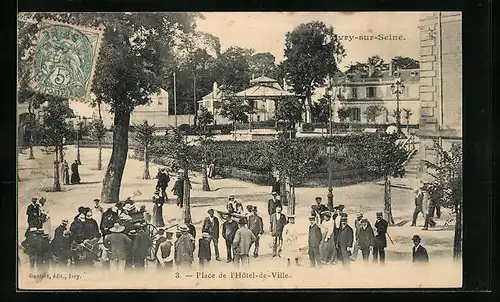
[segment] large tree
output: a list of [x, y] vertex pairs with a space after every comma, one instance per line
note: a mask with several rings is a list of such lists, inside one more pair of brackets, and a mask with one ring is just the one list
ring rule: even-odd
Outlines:
[[365, 144], [365, 148], [370, 150], [366, 153], [370, 155], [364, 158], [367, 170], [384, 179], [384, 216], [390, 225], [394, 225], [394, 221], [392, 213], [391, 190], [391, 177], [403, 177], [405, 173], [405, 169], [404, 164], [408, 157], [408, 153], [397, 141], [398, 134], [388, 134], [384, 133], [367, 136], [363, 143]]
[[302, 114], [304, 110], [301, 101], [297, 97], [293, 96], [289, 96], [280, 100], [277, 104], [275, 112], [275, 118], [277, 121], [281, 121], [285, 122], [285, 130], [288, 134], [290, 138], [294, 138], [295, 134], [296, 124], [302, 121]]
[[311, 122], [310, 116], [308, 113], [312, 102], [311, 97], [316, 87], [324, 85], [326, 76], [334, 74], [338, 69], [338, 63], [345, 55], [345, 50], [334, 31], [333, 27], [329, 27], [322, 22], [317, 21], [298, 25], [294, 30], [286, 34], [285, 49], [285, 59], [283, 62], [283, 67], [293, 87], [294, 93], [305, 97], [304, 107], [306, 110], [306, 122]]
[[216, 74], [219, 79], [219, 84], [225, 87], [225, 90], [229, 93], [235, 93], [248, 87], [251, 75], [249, 60], [254, 51], [251, 49], [247, 49], [235, 46], [231, 46], [218, 57], [215, 63], [214, 73]]
[[53, 148], [55, 158], [53, 164], [54, 173], [53, 178], [53, 191], [61, 191], [60, 178], [60, 171], [59, 164], [62, 160], [61, 156], [64, 143], [66, 138], [68, 138], [71, 134], [71, 127], [68, 123], [68, 119], [74, 116], [72, 111], [64, 99], [54, 97], [46, 96], [47, 101], [47, 105], [44, 109], [43, 121], [40, 136], [43, 145]]
[[[332, 114], [332, 110], [330, 106], [330, 102], [325, 95], [324, 97], [320, 98], [317, 102], [313, 103], [311, 110], [312, 121], [316, 123], [322, 123], [327, 131], [328, 134], [330, 130], [328, 124], [330, 120], [330, 114]], [[323, 134], [323, 129], [322, 132]]]
[[256, 53], [252, 55], [249, 59], [249, 65], [251, 73], [256, 77], [263, 76], [267, 76], [273, 78], [275, 75], [276, 70], [275, 57], [271, 53], [268, 52], [264, 53]]

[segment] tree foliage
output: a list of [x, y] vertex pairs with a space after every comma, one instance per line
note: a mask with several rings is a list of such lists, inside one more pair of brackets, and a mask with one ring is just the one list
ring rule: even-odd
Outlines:
[[384, 106], [378, 105], [370, 105], [365, 109], [364, 113], [369, 123], [370, 122], [375, 122], [377, 117], [381, 115], [384, 112], [385, 108]]
[[348, 106], [347, 108], [339, 108], [337, 111], [338, 116], [341, 122], [343, 122], [350, 116], [351, 110]]
[[405, 173], [404, 164], [408, 155], [407, 151], [397, 142], [397, 135], [390, 135], [383, 133], [367, 138], [365, 142], [365, 148], [367, 149], [370, 156], [366, 157], [365, 162], [367, 169], [380, 177], [386, 176], [399, 177], [403, 177]]
[[412, 58], [399, 56], [397, 56], [392, 59], [393, 67], [394, 70], [399, 69], [416, 69], [420, 68], [420, 66], [419, 61]]
[[324, 96], [314, 103], [313, 104], [311, 108], [312, 120], [314, 122], [320, 123], [324, 123], [325, 124], [329, 122], [330, 116], [331, 111], [330, 104], [326, 96]]
[[306, 97], [308, 104], [311, 105], [311, 96], [316, 87], [323, 85], [327, 76], [332, 74], [338, 70], [338, 63], [345, 55], [345, 51], [342, 45], [334, 31], [333, 27], [326, 26], [323, 22], [315, 21], [297, 26], [294, 30], [286, 34], [285, 49], [285, 59], [283, 62], [283, 69], [292, 85], [295, 93]]
[[226, 118], [233, 122], [233, 123], [238, 122], [248, 122], [248, 115], [245, 113], [248, 113], [250, 109], [248, 104], [241, 98], [229, 96], [222, 100], [219, 112], [221, 116]]
[[207, 126], [213, 123], [214, 121], [214, 117], [212, 113], [205, 107], [201, 107], [199, 110], [198, 115], [198, 124], [199, 134], [202, 135], [208, 135]]
[[256, 53], [252, 55], [249, 59], [249, 64], [250, 72], [256, 77], [263, 76], [267, 76], [275, 79], [276, 74], [276, 70], [275, 57], [271, 53], [267, 52], [265, 53]]
[[289, 125], [290, 129], [294, 128], [296, 123], [302, 121], [302, 114], [304, 110], [301, 101], [297, 97], [293, 96], [288, 96], [281, 99], [278, 103], [275, 112], [275, 119], [285, 121]]

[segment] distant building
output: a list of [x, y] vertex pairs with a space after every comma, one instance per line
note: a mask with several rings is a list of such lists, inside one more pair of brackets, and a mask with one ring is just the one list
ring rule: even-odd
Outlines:
[[[436, 156], [435, 146], [437, 142], [447, 150], [453, 143], [462, 143], [462, 17], [461, 12], [427, 12], [421, 14], [420, 25], [420, 67], [421, 71], [420, 82], [420, 96], [421, 102], [420, 125], [417, 134], [420, 138], [420, 148], [418, 152], [422, 158], [432, 161]], [[422, 165], [421, 171], [425, 170]]]
[[[365, 113], [367, 108], [371, 106], [380, 106], [382, 110], [380, 115], [376, 117], [374, 123], [379, 124], [387, 124], [397, 122], [393, 112], [397, 109], [397, 95], [393, 93], [391, 86], [396, 80], [400, 80], [404, 86], [403, 93], [399, 95], [399, 107], [401, 111], [401, 125], [404, 126], [407, 122], [411, 125], [416, 125], [419, 123], [420, 109], [420, 92], [419, 87], [420, 73], [420, 69], [411, 69], [393, 70], [392, 64], [389, 64], [389, 69], [380, 71], [380, 75], [374, 76], [370, 75], [366, 78], [346, 79], [337, 87], [336, 91], [340, 91], [333, 106], [334, 114], [334, 122], [341, 122], [337, 113], [340, 108], [349, 109], [350, 115], [344, 122], [351, 123], [370, 123]], [[405, 120], [405, 113], [402, 109], [409, 109], [411, 113], [409, 120]]]

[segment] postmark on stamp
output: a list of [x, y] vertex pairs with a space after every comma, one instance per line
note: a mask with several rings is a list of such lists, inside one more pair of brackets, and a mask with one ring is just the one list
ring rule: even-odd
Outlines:
[[32, 85], [34, 90], [42, 93], [60, 97], [67, 97], [78, 100], [83, 100], [88, 99], [94, 67], [96, 61], [100, 39], [100, 35], [99, 31], [77, 28], [71, 25], [55, 23], [45, 23], [40, 31], [34, 60], [33, 71], [34, 75]]

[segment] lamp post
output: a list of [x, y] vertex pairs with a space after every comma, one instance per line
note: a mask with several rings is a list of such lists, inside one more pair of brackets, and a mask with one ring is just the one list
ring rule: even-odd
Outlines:
[[328, 158], [328, 192], [327, 196], [328, 204], [329, 209], [333, 210], [333, 199], [332, 176], [333, 178], [332, 156], [334, 153], [334, 147], [333, 143], [331, 139], [330, 138], [327, 142], [326, 147], [326, 151]]
[[397, 101], [396, 118], [396, 126], [399, 132], [400, 130], [401, 119], [400, 104], [400, 94], [404, 94], [404, 89], [405, 87], [400, 78], [397, 78], [395, 82], [391, 85], [391, 89], [393, 94], [396, 94]]
[[77, 164], [80, 165], [81, 165], [80, 154], [80, 140], [81, 122], [81, 118], [79, 115], [78, 119], [77, 132]]

